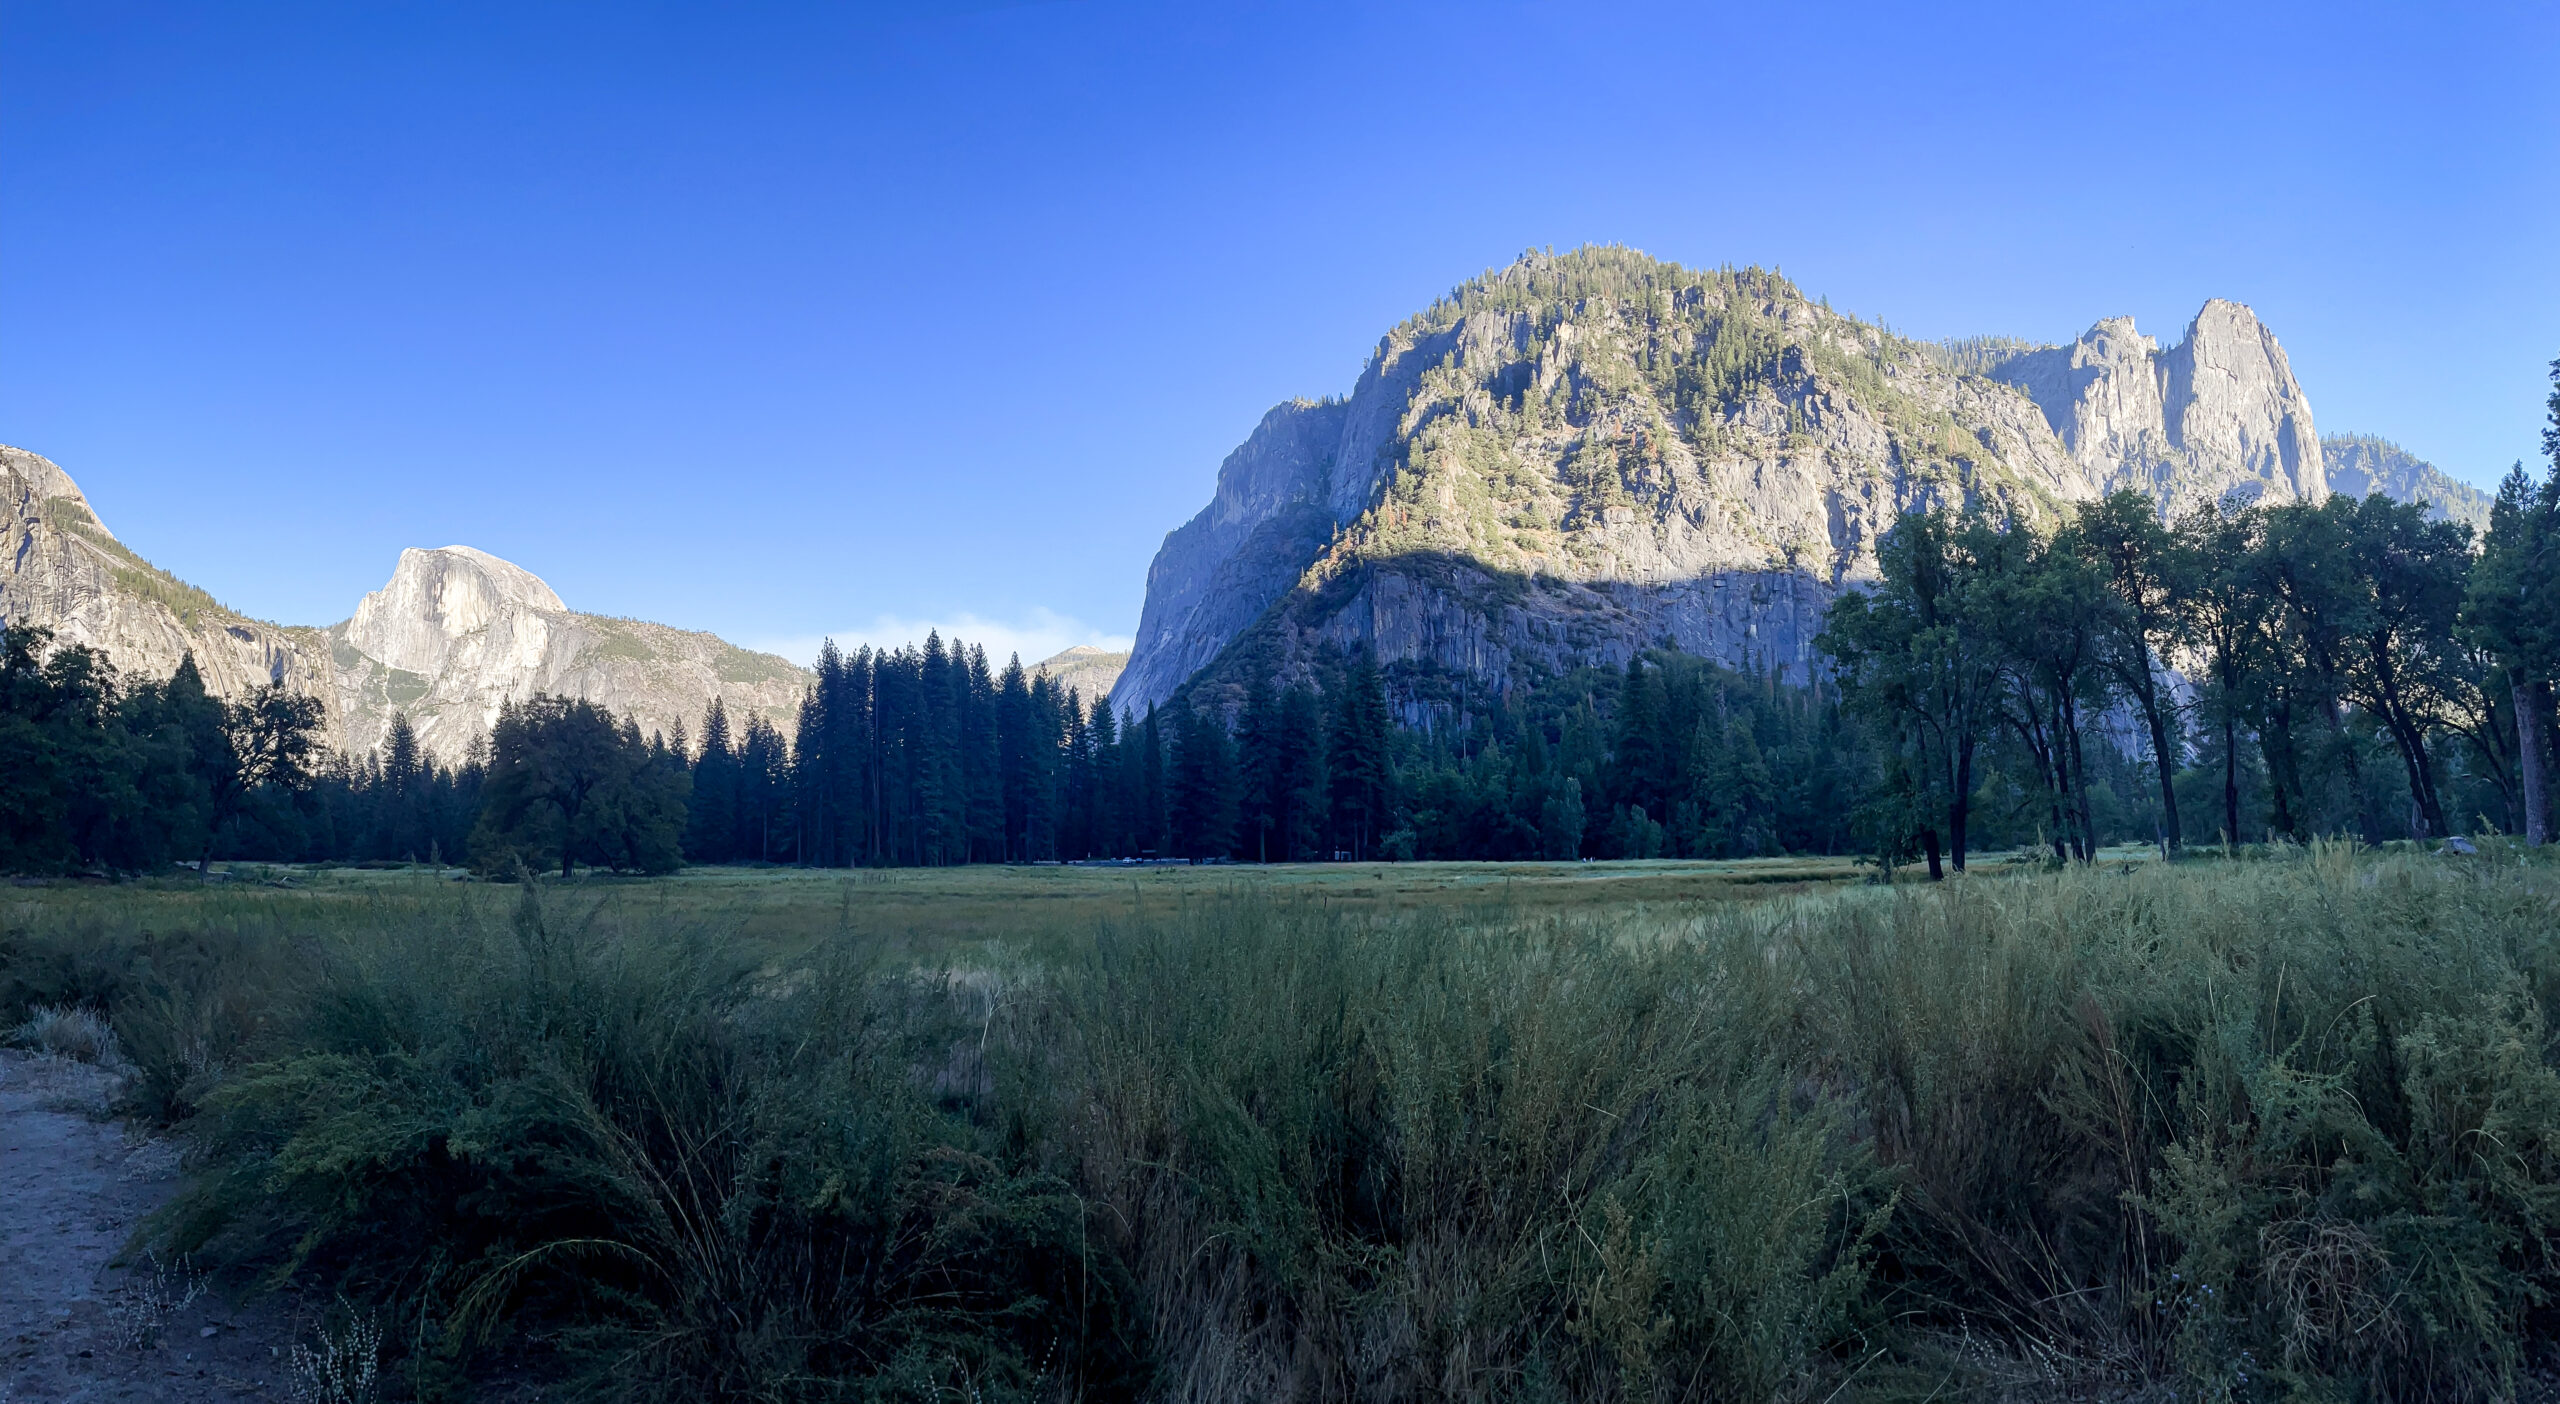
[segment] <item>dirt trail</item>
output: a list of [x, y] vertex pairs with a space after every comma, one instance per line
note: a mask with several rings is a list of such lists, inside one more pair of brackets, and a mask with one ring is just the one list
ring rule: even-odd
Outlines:
[[132, 1139], [105, 1113], [112, 1082], [101, 1070], [81, 1064], [0, 1050], [0, 1404], [70, 1401], [281, 1401], [289, 1399], [287, 1354], [293, 1337], [287, 1314], [277, 1305], [234, 1306], [209, 1293], [187, 1303], [182, 1273], [156, 1273], [152, 1263], [113, 1267], [140, 1219], [169, 1198], [179, 1184], [178, 1154], [167, 1142]]

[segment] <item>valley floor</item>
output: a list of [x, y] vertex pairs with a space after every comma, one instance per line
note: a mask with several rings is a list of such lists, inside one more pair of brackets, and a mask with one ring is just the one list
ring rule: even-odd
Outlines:
[[[1808, 855], [1717, 861], [1307, 863], [1256, 865], [982, 865], [937, 868], [823, 869], [762, 866], [697, 866], [663, 878], [621, 877], [583, 869], [571, 890], [601, 904], [769, 947], [780, 957], [847, 932], [875, 941], [883, 952], [935, 965], [993, 948], [1036, 957], [1078, 947], [1101, 924], [1169, 915], [1192, 903], [1245, 895], [1317, 902], [1349, 912], [1376, 915], [1442, 912], [1532, 921], [1549, 917], [1611, 920], [1630, 933], [1668, 932], [1724, 905], [1831, 890], [1868, 880], [1873, 868], [1855, 857]], [[368, 918], [382, 903], [513, 902], [514, 886], [478, 882], [461, 870], [418, 867], [309, 867], [216, 863], [210, 882], [186, 874], [110, 886], [58, 883], [18, 889], [20, 919], [108, 920], [162, 927], [236, 915], [320, 932]], [[1975, 854], [1974, 871], [1987, 874], [2040, 865], [2040, 853]], [[2103, 853], [2105, 868], [2148, 862], [2152, 849], [2133, 844]]]

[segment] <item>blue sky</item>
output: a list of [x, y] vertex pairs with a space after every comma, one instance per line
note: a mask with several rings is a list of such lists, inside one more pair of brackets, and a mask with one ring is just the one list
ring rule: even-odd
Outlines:
[[0, 4], [0, 438], [61, 461], [130, 546], [244, 611], [292, 623], [341, 619], [408, 545], [476, 544], [544, 575], [575, 608], [656, 619], [805, 653], [818, 637], [887, 638], [936, 622], [1027, 651], [1133, 631], [1153, 549], [1208, 498], [1217, 463], [1275, 400], [1346, 390], [1381, 332], [1452, 285], [1529, 247], [1617, 241], [1690, 264], [1774, 264], [1834, 304], [1923, 337], [1991, 332], [2058, 340], [2120, 312], [2169, 341], [2208, 296], [2250, 302], [2283, 339], [2323, 427], [2385, 434], [2476, 484], [2532, 452], [2560, 330], [2560, 28], [2554, 6], [1904, 6], [873, 4]]

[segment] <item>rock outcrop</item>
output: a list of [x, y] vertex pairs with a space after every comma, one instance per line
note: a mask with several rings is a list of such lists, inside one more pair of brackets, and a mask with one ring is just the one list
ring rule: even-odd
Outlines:
[[1121, 677], [1130, 696], [1159, 701], [1215, 657], [1225, 645], [1295, 584], [1309, 561], [1324, 548], [1337, 523], [1330, 506], [1333, 472], [1348, 407], [1344, 402], [1290, 401], [1273, 408], [1243, 444], [1222, 465], [1212, 503], [1167, 537], [1149, 569], [1133, 667]]
[[[0, 623], [37, 624], [52, 630], [59, 644], [89, 646], [126, 675], [156, 680], [170, 676], [183, 656], [192, 653], [210, 689], [232, 697], [279, 680], [306, 694], [325, 696], [333, 684], [328, 647], [319, 630], [281, 627], [240, 616], [132, 552], [102, 523], [72, 479], [49, 459], [21, 449], [0, 445]], [[343, 740], [333, 724], [330, 740]]]
[[212, 692], [232, 698], [274, 681], [324, 702], [324, 736], [331, 748], [361, 755], [381, 745], [395, 712], [407, 712], [425, 751], [448, 763], [461, 760], [504, 702], [544, 692], [585, 697], [661, 732], [696, 727], [713, 697], [723, 698], [735, 726], [758, 713], [789, 735], [807, 675], [782, 658], [737, 648], [710, 634], [571, 611], [543, 581], [511, 563], [467, 547], [404, 551], [389, 583], [360, 602], [352, 618], [328, 628], [281, 627], [244, 617], [139, 558], [107, 531], [67, 473], [40, 455], [0, 446], [0, 621], [45, 625], [61, 643], [91, 646], [126, 676], [162, 680], [192, 653]]
[[2322, 500], [2328, 489], [2310, 408], [2278, 342], [2246, 306], [2217, 299], [2206, 302], [2178, 344], [2164, 353], [2126, 317], [2104, 319], [2070, 346], [2027, 351], [1988, 366], [1990, 377], [2025, 389], [2098, 492], [2130, 487], [2150, 493], [2172, 514], [2233, 495], [2246, 500]]
[[1086, 705], [1108, 698], [1130, 659], [1129, 653], [1111, 651], [1089, 645], [1076, 645], [1030, 667], [1029, 673], [1048, 676], [1061, 692], [1073, 692]]
[[2323, 438], [2323, 457], [2331, 491], [2356, 497], [2379, 493], [2403, 502], [2424, 503], [2434, 517], [2464, 522], [2479, 532], [2487, 527], [2493, 496], [2456, 480], [2387, 439], [2353, 434], [2332, 434]]
[[1826, 606], [1843, 585], [1873, 575], [1876, 538], [1912, 506], [1981, 501], [2032, 522], [2121, 486], [2153, 492], [2170, 512], [2218, 498], [2319, 501], [2329, 489], [2311, 410], [2276, 338], [2237, 302], [2207, 302], [2178, 344], [2164, 351], [2127, 318], [2105, 319], [2067, 348], [1984, 342], [1970, 354], [1911, 342], [1810, 300], [1782, 277], [1754, 269], [1698, 273], [1618, 248], [1525, 258], [1468, 284], [1384, 338], [1346, 400], [1281, 404], [1223, 464], [1212, 504], [1168, 537], [1152, 566], [1135, 650], [1113, 705], [1138, 713], [1189, 686], [1236, 692], [1248, 678], [1302, 676], [1329, 649], [1374, 648], [1410, 721], [1459, 709], [1580, 665], [1620, 665], [1635, 650], [1663, 643], [1730, 663], [1804, 675]]
[[407, 713], [423, 747], [439, 757], [456, 758], [489, 729], [502, 703], [542, 692], [583, 697], [636, 720], [642, 730], [670, 734], [698, 727], [711, 698], [721, 697], [734, 727], [759, 714], [788, 736], [807, 677], [784, 659], [738, 648], [708, 633], [570, 611], [548, 584], [518, 566], [467, 546], [404, 550], [390, 582], [361, 600], [352, 618], [325, 631], [336, 667], [337, 706], [354, 749], [370, 749], [386, 735], [395, 710]]

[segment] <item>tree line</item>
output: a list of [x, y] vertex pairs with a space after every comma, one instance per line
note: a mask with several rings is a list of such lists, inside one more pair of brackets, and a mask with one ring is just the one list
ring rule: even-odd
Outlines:
[[1160, 715], [1115, 714], [1105, 698], [1087, 699], [1012, 659], [998, 672], [981, 649], [932, 634], [920, 647], [822, 651], [790, 745], [758, 721], [737, 735], [715, 701], [693, 752], [686, 856], [696, 862], [787, 862], [815, 866], [932, 865], [1172, 857], [1301, 859], [1376, 852], [1385, 825], [1391, 724], [1379, 673], [1364, 663], [1345, 670], [1328, 707], [1309, 686], [1257, 696], [1234, 725], [1187, 704]]
[[2173, 852], [2194, 836], [2225, 842], [2352, 832], [2369, 840], [2442, 838], [2484, 826], [2549, 840], [2553, 684], [2560, 654], [2560, 437], [2553, 438], [2553, 466], [2538, 482], [2519, 465], [2504, 480], [2477, 551], [2468, 527], [2378, 495], [2275, 505], [2217, 504], [2170, 524], [2141, 493], [2117, 492], [2048, 532], [1946, 507], [1905, 516], [1881, 543], [1877, 585], [1836, 602], [1821, 640], [1847, 706], [1882, 740], [1880, 786], [1867, 804], [1884, 850], [1925, 858], [1932, 875], [1964, 867], [1988, 776], [2004, 768], [2028, 778], [2023, 790], [2056, 859], [2089, 861], [2100, 841], [2091, 751], [2116, 748], [2139, 761], [2156, 842]]

